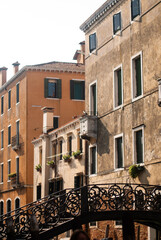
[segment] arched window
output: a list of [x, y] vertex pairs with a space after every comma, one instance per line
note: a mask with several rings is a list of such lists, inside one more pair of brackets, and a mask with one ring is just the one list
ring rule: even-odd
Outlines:
[[2, 201], [0, 201], [0, 216], [4, 214], [4, 202]]
[[15, 200], [15, 214], [16, 214], [15, 218], [15, 222], [18, 223], [19, 221], [19, 214], [18, 216], [19, 210], [18, 210], [20, 207], [20, 200], [21, 199], [17, 198]]
[[9, 198], [7, 201], [7, 212], [9, 216], [12, 214], [10, 213], [11, 211], [11, 200]]

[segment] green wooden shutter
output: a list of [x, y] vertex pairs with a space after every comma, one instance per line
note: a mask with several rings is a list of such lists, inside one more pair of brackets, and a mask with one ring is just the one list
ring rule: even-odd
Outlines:
[[74, 99], [74, 80], [70, 80], [70, 98], [73, 99]]
[[85, 81], [82, 82], [83, 88], [83, 93], [82, 100], [85, 100]]
[[62, 83], [61, 85], [61, 79], [57, 79], [56, 90], [56, 97], [58, 98], [62, 98], [62, 85], [61, 87]]
[[136, 158], [137, 163], [142, 163], [143, 161], [143, 150], [142, 135], [142, 130], [140, 130], [136, 132], [136, 154], [137, 160]]
[[117, 71], [117, 75], [118, 85], [118, 106], [122, 104], [122, 80], [121, 73], [121, 69]]
[[136, 77], [136, 96], [140, 96], [142, 93], [141, 78], [141, 61], [140, 57], [136, 59], [135, 62]]
[[123, 166], [123, 158], [122, 143], [122, 137], [118, 138], [117, 139], [117, 168], [122, 168]]
[[48, 98], [48, 79], [46, 77], [44, 80], [44, 97], [47, 98]]

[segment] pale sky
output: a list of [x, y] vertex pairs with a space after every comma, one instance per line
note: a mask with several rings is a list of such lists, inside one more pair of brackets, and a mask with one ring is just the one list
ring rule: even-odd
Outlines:
[[53, 61], [61, 61], [72, 62], [73, 57], [76, 50], [79, 49], [79, 42], [85, 40], [84, 33], [79, 28], [82, 23], [96, 10], [106, 1], [104, 0], [80, 0], [82, 1], [74, 0], [0, 0], [0, 50], [0, 67], [4, 66], [8, 68], [7, 77], [9, 80], [13, 75], [13, 68], [12, 63], [19, 61], [21, 65], [20, 68], [26, 65], [36, 64]]

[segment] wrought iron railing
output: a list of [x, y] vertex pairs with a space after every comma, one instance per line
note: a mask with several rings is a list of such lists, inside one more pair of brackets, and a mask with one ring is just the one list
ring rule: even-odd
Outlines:
[[15, 238], [26, 239], [31, 237], [32, 233], [36, 228], [39, 233], [40, 234], [48, 229], [55, 228], [59, 225], [64, 221], [71, 219], [75, 219], [83, 214], [104, 212], [109, 211], [144, 211], [148, 212], [150, 211], [161, 212], [161, 186], [146, 185], [126, 184], [107, 184], [105, 185], [92, 185], [86, 186], [76, 189], [67, 189], [53, 194], [45, 197], [40, 200], [31, 203], [2, 216], [0, 216], [0, 239], [6, 238], [11, 233], [17, 237]]

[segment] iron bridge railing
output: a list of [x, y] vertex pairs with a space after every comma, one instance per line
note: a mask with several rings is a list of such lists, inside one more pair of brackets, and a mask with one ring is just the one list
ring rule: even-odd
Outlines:
[[53, 194], [45, 197], [37, 201], [33, 202], [0, 217], [0, 239], [5, 239], [11, 234], [17, 238], [15, 239], [29, 239], [32, 235], [32, 233], [36, 228], [40, 235], [42, 232], [55, 227], [64, 221], [75, 218], [80, 215], [84, 213], [92, 212], [115, 211], [122, 211], [120, 210], [129, 211], [157, 211], [161, 212], [161, 186], [145, 185], [129, 184], [125, 184], [118, 184], [90, 185], [75, 189], [67, 189]]

